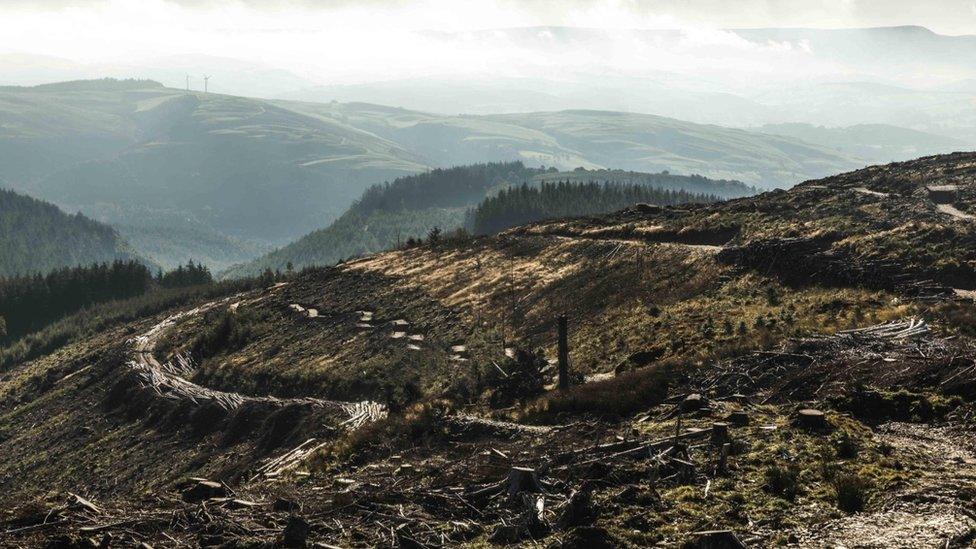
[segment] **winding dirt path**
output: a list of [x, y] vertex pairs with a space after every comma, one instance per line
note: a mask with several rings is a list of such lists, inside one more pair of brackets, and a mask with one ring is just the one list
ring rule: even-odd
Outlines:
[[270, 396], [249, 396], [234, 392], [216, 390], [201, 386], [188, 380], [196, 368], [189, 356], [180, 353], [171, 360], [161, 363], [153, 354], [158, 341], [170, 328], [187, 319], [224, 305], [236, 310], [241, 302], [229, 304], [235, 297], [212, 302], [170, 316], [154, 325], [147, 331], [129, 340], [133, 356], [128, 365], [137, 375], [141, 386], [152, 391], [159, 397], [176, 401], [189, 401], [195, 406], [218, 406], [227, 411], [234, 411], [246, 403], [252, 402], [281, 407], [296, 404], [311, 406], [335, 415], [342, 425], [352, 428], [383, 418], [387, 413], [383, 405], [371, 401], [353, 402], [333, 401], [308, 397], [304, 398], [281, 398]]

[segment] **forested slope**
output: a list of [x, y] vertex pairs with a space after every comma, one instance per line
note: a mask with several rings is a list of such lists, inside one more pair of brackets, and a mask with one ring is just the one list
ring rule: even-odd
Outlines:
[[237, 276], [257, 274], [266, 268], [283, 269], [290, 263], [295, 267], [330, 264], [342, 259], [391, 247], [410, 238], [421, 237], [434, 227], [444, 229], [460, 227], [463, 223], [467, 209], [481, 200], [494, 190], [527, 181], [542, 170], [526, 168], [521, 162], [500, 162], [433, 170], [419, 175], [398, 178], [392, 182], [370, 187], [347, 212], [327, 228], [313, 232], [300, 239], [249, 264], [231, 269], [226, 276]]
[[90, 219], [80, 214], [67, 214], [52, 204], [35, 199], [7, 190], [0, 189], [0, 277], [29, 273], [47, 272], [60, 267], [138, 258], [113, 228]]

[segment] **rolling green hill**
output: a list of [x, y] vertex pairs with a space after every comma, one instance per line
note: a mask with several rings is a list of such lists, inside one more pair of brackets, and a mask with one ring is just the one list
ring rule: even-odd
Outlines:
[[764, 188], [787, 187], [804, 180], [865, 164], [850, 154], [790, 137], [709, 125], [696, 124], [659, 116], [609, 111], [569, 111], [480, 116], [444, 116], [360, 103], [280, 103], [298, 111], [342, 121], [394, 141], [439, 165], [520, 159], [531, 165], [555, 166], [560, 169], [588, 168], [592, 169], [613, 168], [645, 172], [669, 171], [687, 175], [696, 174], [719, 179], [733, 179]]
[[[168, 230], [150, 236], [157, 241], [170, 240], [170, 233], [185, 226], [204, 227], [226, 239], [238, 239], [251, 248], [288, 241], [332, 221], [370, 184], [426, 169], [426, 164], [416, 155], [387, 140], [336, 121], [302, 114], [257, 100], [211, 94], [188, 94], [149, 82], [120, 83], [110, 80], [0, 90], [0, 176], [17, 188], [71, 209], [78, 209], [101, 221], [127, 226], [137, 225], [143, 235], [147, 227], [161, 226]], [[168, 258], [171, 264], [193, 258], [217, 265], [242, 260], [232, 246], [215, 252], [206, 245], [179, 252], [186, 255]], [[158, 248], [180, 248], [178, 241]]]
[[35, 273], [45, 273], [60, 267], [125, 260], [140, 259], [113, 228], [92, 220], [80, 214], [70, 215], [51, 204], [7, 190], [0, 189], [0, 278]]

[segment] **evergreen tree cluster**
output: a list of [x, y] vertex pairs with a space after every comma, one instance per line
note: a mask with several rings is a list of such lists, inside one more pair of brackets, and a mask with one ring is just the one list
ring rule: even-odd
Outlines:
[[[111, 263], [97, 263], [89, 266], [60, 268], [45, 275], [40, 274], [0, 279], [0, 344], [9, 343], [27, 334], [37, 331], [62, 318], [96, 304], [126, 299], [148, 293], [155, 288], [181, 288], [210, 285], [215, 281], [205, 265], [192, 263], [165, 273], [161, 272], [154, 277], [146, 266], [136, 261], [117, 260]], [[259, 280], [263, 282], [276, 279], [274, 273], [267, 273]]]
[[526, 184], [501, 190], [497, 195], [485, 199], [468, 214], [468, 225], [474, 234], [490, 234], [512, 227], [546, 219], [601, 214], [614, 211], [640, 203], [648, 203], [662, 206], [696, 202], [701, 203], [719, 201], [717, 196], [692, 193], [682, 190], [661, 189], [642, 185], [588, 182], [559, 181], [542, 183], [539, 187], [532, 187]]
[[0, 316], [6, 320], [6, 334], [0, 338], [0, 342], [10, 341], [28, 333], [37, 330], [62, 317], [97, 303], [136, 296], [148, 291], [152, 284], [152, 275], [147, 267], [138, 262], [118, 260], [110, 264], [104, 263], [83, 267], [61, 268], [47, 274], [0, 279]]
[[526, 180], [537, 174], [541, 170], [526, 168], [521, 161], [487, 163], [433, 170], [422, 174], [398, 178], [391, 183], [386, 183], [369, 187], [349, 211], [363, 215], [368, 215], [378, 211], [390, 212], [436, 208], [453, 208], [466, 206], [482, 199], [490, 189]]
[[117, 259], [136, 259], [135, 255], [127, 251], [127, 246], [113, 228], [90, 219], [80, 214], [71, 215], [64, 212], [54, 205], [7, 190], [0, 189], [0, 277], [50, 271], [61, 267], [113, 261]]
[[180, 265], [175, 269], [164, 273], [160, 272], [157, 277], [157, 281], [161, 287], [168, 288], [179, 288], [193, 286], [210, 284], [214, 282], [213, 276], [209, 269], [201, 263], [196, 264], [191, 260], [186, 266]]

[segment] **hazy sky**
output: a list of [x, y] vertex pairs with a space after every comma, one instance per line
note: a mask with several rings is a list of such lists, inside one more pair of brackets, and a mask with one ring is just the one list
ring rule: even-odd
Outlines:
[[[668, 70], [686, 65], [690, 57], [697, 63], [727, 64], [726, 51], [738, 51], [735, 68], [782, 70], [822, 70], [803, 57], [802, 44], [769, 44], [756, 47], [719, 30], [728, 27], [847, 27], [921, 25], [944, 34], [976, 34], [976, 0], [645, 0], [527, 0], [426, 0], [422, 1], [380, 0], [3, 0], [0, 4], [0, 53], [33, 53], [90, 63], [139, 63], [152, 58], [183, 54], [201, 54], [237, 58], [285, 69], [312, 80], [351, 81], [446, 72], [459, 68], [487, 73], [515, 64], [558, 67], [608, 63]], [[676, 28], [685, 30], [688, 38], [678, 50], [648, 51], [645, 45], [611, 44], [607, 50], [587, 56], [587, 51], [564, 52], [566, 59], [522, 59], [533, 54], [507, 42], [464, 41], [464, 31], [537, 25], [557, 25], [610, 28]], [[417, 30], [461, 32], [461, 38], [448, 45]]]
[[277, 26], [302, 29], [325, 23], [374, 27], [387, 26], [410, 29], [427, 28], [455, 30], [532, 25], [565, 25], [627, 27], [702, 25], [716, 27], [769, 27], [774, 26], [851, 27], [905, 25], [920, 25], [945, 34], [976, 34], [976, 0], [608, 0], [445, 0], [423, 1], [387, 0], [5, 0], [0, 4], [1, 24], [12, 29], [21, 21], [34, 21], [34, 14], [44, 18], [98, 17], [101, 24], [88, 30], [134, 23], [145, 24], [141, 17], [159, 17], [197, 27], [239, 25], [243, 29]]

